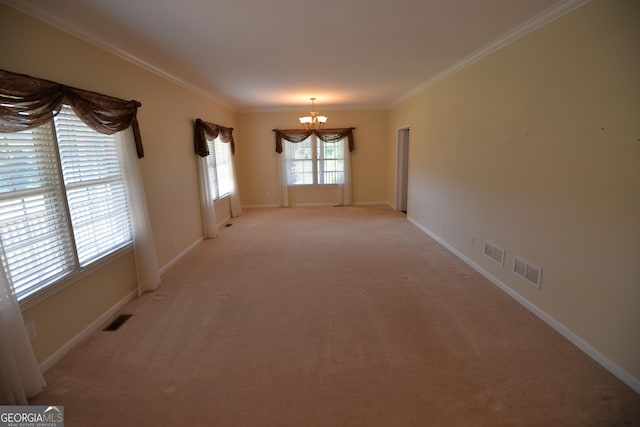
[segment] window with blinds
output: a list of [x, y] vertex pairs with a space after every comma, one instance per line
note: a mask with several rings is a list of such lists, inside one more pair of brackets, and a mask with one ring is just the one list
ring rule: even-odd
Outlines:
[[231, 165], [232, 159], [231, 155], [230, 144], [222, 142], [218, 137], [213, 140], [206, 140], [210, 153], [207, 157], [207, 163], [209, 179], [212, 187], [212, 196], [214, 200], [227, 196], [232, 190], [232, 172]]
[[79, 119], [70, 107], [63, 107], [55, 119], [55, 126], [68, 204], [79, 262], [82, 266], [131, 242], [132, 238], [130, 220], [125, 188], [121, 173], [120, 163], [114, 136], [98, 133], [91, 129]]
[[41, 127], [13, 134], [0, 134], [0, 238], [2, 253], [2, 261], [9, 280], [19, 300], [68, 275], [74, 270], [74, 258], [67, 214], [62, 189], [61, 177], [51, 123]]
[[0, 134], [0, 247], [3, 266], [19, 302], [75, 273], [104, 256], [132, 242], [132, 235], [124, 183], [122, 179], [115, 138], [97, 133], [86, 126], [68, 107], [64, 107], [55, 120], [35, 129], [12, 134]]

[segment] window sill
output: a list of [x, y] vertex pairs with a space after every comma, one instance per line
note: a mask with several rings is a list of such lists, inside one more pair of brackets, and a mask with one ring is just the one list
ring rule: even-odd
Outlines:
[[53, 295], [59, 292], [67, 287], [125, 255], [130, 254], [133, 250], [133, 242], [119, 249], [118, 249], [86, 266], [55, 282], [42, 289], [39, 290], [19, 301], [21, 311], [24, 311], [42, 302]]

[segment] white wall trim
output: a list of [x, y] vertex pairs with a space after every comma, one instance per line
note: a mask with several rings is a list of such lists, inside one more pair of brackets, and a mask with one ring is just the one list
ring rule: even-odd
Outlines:
[[321, 207], [342, 206], [335, 203], [327, 202], [321, 202], [317, 203], [290, 203], [290, 207]]
[[451, 76], [498, 50], [535, 31], [591, 1], [592, 0], [565, 0], [545, 10], [521, 24], [513, 28], [487, 45], [475, 51], [471, 54], [429, 79], [417, 87], [402, 96], [391, 103], [391, 107], [418, 94]]
[[[352, 205], [355, 206], [383, 205], [387, 205], [393, 208], [393, 205], [388, 201], [368, 201], [366, 202], [353, 202]], [[323, 206], [339, 206], [334, 203], [309, 203], [307, 204], [296, 204], [290, 207], [300, 207]], [[244, 205], [242, 209], [247, 208], [249, 209], [254, 208], [280, 208], [276, 205]]]
[[43, 374], [56, 363], [66, 354], [92, 333], [98, 329], [118, 311], [128, 303], [136, 298], [138, 294], [137, 288], [130, 292], [124, 297], [86, 327], [69, 341], [40, 364], [40, 369]]
[[252, 208], [278, 208], [278, 205], [276, 204], [258, 204], [254, 205], [244, 205], [242, 206], [243, 210], [245, 208], [251, 209]]
[[577, 347], [623, 382], [630, 387], [637, 393], [640, 393], [640, 380], [636, 378], [612, 361], [568, 328], [562, 324], [510, 287], [489, 273], [469, 258], [450, 245], [436, 234], [427, 228], [418, 223], [414, 218], [406, 217], [410, 222], [449, 251], [478, 272], [496, 286], [506, 293], [531, 312], [550, 326]]
[[198, 95], [203, 95], [213, 101], [228, 109], [235, 110], [236, 106], [231, 104], [229, 101], [214, 93], [164, 70], [150, 61], [142, 57], [129, 52], [117, 46], [103, 38], [97, 36], [89, 31], [75, 25], [60, 17], [53, 11], [43, 6], [35, 4], [31, 2], [24, 2], [17, 0], [0, 0], [0, 2], [4, 3], [11, 7], [82, 40], [112, 54], [155, 74], [184, 88]]
[[190, 252], [199, 244], [205, 239], [201, 237], [195, 241], [166, 264], [159, 270], [161, 276], [165, 274], [168, 269], [169, 269]]
[[217, 227], [220, 228], [224, 226], [227, 222], [231, 220], [232, 217], [229, 214], [227, 217], [220, 222], [217, 223]]
[[351, 205], [356, 206], [366, 206], [385, 205], [389, 205], [389, 202], [387, 201], [364, 201], [362, 202], [355, 202]]

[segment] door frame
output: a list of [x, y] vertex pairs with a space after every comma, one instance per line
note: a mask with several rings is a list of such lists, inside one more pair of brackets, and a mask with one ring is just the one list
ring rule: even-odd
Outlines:
[[409, 165], [410, 128], [411, 126], [408, 125], [397, 128], [396, 155], [396, 200], [395, 207], [397, 211], [407, 211], [408, 199], [408, 187]]

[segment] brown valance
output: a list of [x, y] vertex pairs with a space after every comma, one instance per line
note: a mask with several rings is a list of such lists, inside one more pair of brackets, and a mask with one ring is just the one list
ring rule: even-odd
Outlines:
[[353, 133], [354, 127], [348, 128], [320, 129], [291, 129], [289, 130], [273, 129], [276, 135], [276, 153], [282, 153], [282, 139], [292, 143], [298, 143], [303, 141], [312, 134], [314, 134], [324, 142], [336, 142], [348, 137], [349, 151], [352, 152], [355, 148]]
[[21, 74], [0, 70], [0, 132], [11, 133], [34, 128], [42, 125], [49, 121], [58, 114], [63, 104], [69, 105], [80, 119], [91, 128], [97, 132], [110, 135], [126, 129], [131, 126], [133, 130], [138, 158], [142, 158], [144, 155], [139, 126], [136, 115], [141, 103], [135, 100], [127, 101], [117, 98], [68, 86], [58, 83]]
[[195, 153], [202, 157], [210, 155], [207, 143], [207, 138], [212, 140], [219, 136], [222, 142], [230, 144], [231, 153], [235, 155], [235, 145], [232, 132], [234, 128], [229, 128], [206, 122], [198, 118], [194, 123], [194, 149]]

